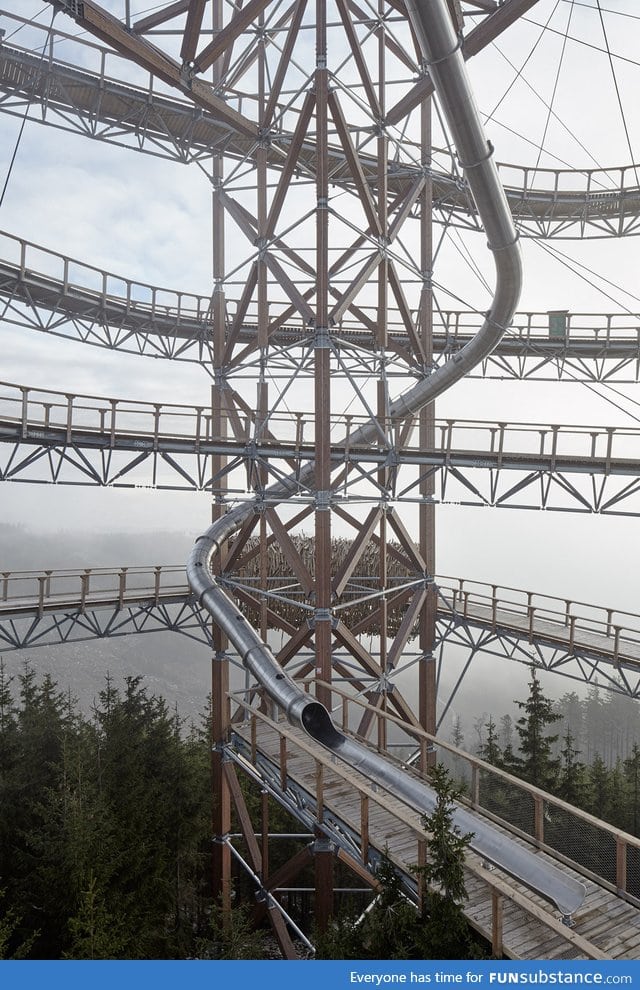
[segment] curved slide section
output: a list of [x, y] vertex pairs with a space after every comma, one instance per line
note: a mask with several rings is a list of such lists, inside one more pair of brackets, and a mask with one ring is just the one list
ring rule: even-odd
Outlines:
[[[509, 209], [480, 123], [445, 0], [408, 0], [407, 7], [450, 128], [495, 259], [496, 287], [492, 305], [479, 332], [454, 358], [391, 402], [390, 417], [400, 418], [420, 410], [462, 377], [494, 349], [511, 320], [518, 301], [521, 284], [520, 254]], [[231, 510], [198, 539], [187, 564], [188, 582], [202, 605], [228, 637], [246, 667], [293, 724], [300, 726], [317, 742], [395, 794], [419, 812], [428, 813], [435, 805], [434, 791], [337, 729], [325, 707], [305, 694], [282, 668], [212, 573], [211, 563], [223, 546], [255, 510], [252, 501]], [[568, 876], [460, 807], [456, 809], [455, 822], [463, 830], [475, 833], [470, 846], [478, 853], [556, 904], [564, 916], [570, 915], [582, 904], [586, 887]], [[267, 489], [269, 499], [283, 501], [295, 495], [301, 483], [312, 481], [314, 464], [308, 465], [303, 479], [291, 477]], [[374, 440], [377, 427], [372, 421], [350, 436], [350, 443]]]

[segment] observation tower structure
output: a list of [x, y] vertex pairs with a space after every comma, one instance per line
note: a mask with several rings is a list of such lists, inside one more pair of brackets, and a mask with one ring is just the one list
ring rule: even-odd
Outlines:
[[[506, 411], [498, 422], [436, 416], [435, 400], [468, 374], [487, 388], [491, 379], [638, 383], [640, 323], [633, 313], [519, 312], [519, 240], [616, 239], [638, 233], [640, 188], [636, 167], [573, 169], [496, 164], [463, 70], [538, 6], [538, 0], [373, 0], [247, 0], [179, 0], [146, 10], [131, 1], [55, 0], [48, 22], [23, 17], [16, 6], [0, 13], [0, 111], [24, 117], [35, 106], [39, 122], [204, 172], [212, 186], [211, 291], [201, 295], [144, 284], [143, 274], [109, 272], [6, 233], [1, 238], [0, 297], [6, 323], [162, 362], [189, 362], [201, 368], [203, 389], [191, 406], [48, 391], [27, 380], [0, 384], [0, 478], [4, 481], [201, 491], [211, 495], [211, 518], [193, 518], [196, 547], [187, 574], [164, 568], [24, 576], [4, 572], [0, 629], [6, 648], [145, 631], [146, 622], [202, 639], [212, 647], [214, 887], [229, 903], [233, 862], [239, 859], [254, 878], [285, 955], [295, 956], [291, 922], [274, 893], [311, 860], [315, 865], [315, 913], [321, 928], [332, 914], [333, 870], [337, 857], [371, 884], [390, 817], [411, 832], [411, 852], [398, 850], [397, 862], [420, 861], [427, 849], [415, 830], [416, 806], [398, 799], [390, 779], [425, 775], [438, 750], [440, 724], [472, 660], [482, 651], [608, 685], [635, 698], [640, 687], [640, 620], [630, 613], [467, 580], [438, 577], [435, 514], [440, 503], [637, 516], [640, 472], [634, 427], [522, 423]], [[542, 946], [553, 940], [579, 957], [609, 952], [524, 898], [512, 879], [548, 897], [566, 918], [578, 909], [549, 892], [556, 879], [528, 879], [527, 867], [497, 861], [505, 876], [482, 877], [482, 847], [469, 868], [491, 906], [489, 921], [470, 918], [500, 952], [519, 953], [505, 933], [503, 901], [543, 927]], [[252, 822], [237, 782], [239, 767], [309, 827], [314, 841], [275, 878], [268, 873], [268, 821]], [[489, 262], [474, 263], [483, 287], [475, 310], [455, 280], [464, 237], [482, 244]], [[637, 907], [626, 883], [640, 856], [631, 838], [610, 833], [619, 871], [608, 892]], [[328, 717], [380, 763], [380, 780], [356, 763], [334, 770], [340, 754]], [[544, 832], [545, 796], [528, 789], [532, 823], [518, 826], [552, 857]], [[469, 653], [447, 699], [440, 689], [453, 648]], [[473, 809], [482, 814], [480, 761], [469, 763]], [[232, 804], [239, 816], [246, 853], [230, 838]], [[348, 793], [357, 794], [357, 812], [345, 811]], [[11, 38], [19, 26], [30, 44]]]

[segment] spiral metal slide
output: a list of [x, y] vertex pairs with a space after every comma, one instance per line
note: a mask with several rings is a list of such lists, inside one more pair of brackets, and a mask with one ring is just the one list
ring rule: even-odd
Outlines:
[[[450, 129], [494, 257], [496, 280], [493, 302], [478, 333], [463, 349], [445, 364], [392, 401], [389, 413], [392, 419], [416, 413], [461, 378], [494, 349], [512, 319], [521, 289], [521, 262], [517, 238], [502, 186], [475, 106], [460, 49], [445, 0], [406, 0], [407, 9]], [[224, 545], [254, 511], [251, 500], [229, 511], [198, 538], [187, 564], [187, 575], [192, 591], [236, 649], [243, 663], [294, 725], [300, 726], [318, 743], [423, 814], [435, 807], [435, 793], [427, 785], [404, 773], [376, 753], [337, 730], [325, 706], [309, 698], [275, 660], [274, 656], [215, 578], [210, 564]], [[464, 832], [473, 832], [471, 847], [483, 857], [557, 905], [567, 922], [587, 893], [584, 886], [459, 806], [454, 815], [455, 824]], [[296, 479], [292, 476], [270, 487], [265, 494], [269, 501], [280, 502], [290, 498], [313, 479], [313, 462]], [[374, 422], [349, 435], [350, 442], [372, 442], [377, 433]]]

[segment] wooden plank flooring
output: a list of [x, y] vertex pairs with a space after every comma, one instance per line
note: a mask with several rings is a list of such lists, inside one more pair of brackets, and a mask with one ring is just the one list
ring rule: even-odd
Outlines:
[[[503, 892], [503, 950], [506, 957], [516, 959], [584, 959], [589, 957], [581, 940], [585, 940], [605, 959], [640, 959], [640, 910], [567, 867], [567, 872], [585, 883], [588, 895], [573, 919], [575, 924], [571, 929], [558, 924], [559, 914], [555, 907], [495, 867], [483, 871], [477, 856], [470, 854], [470, 862], [475, 861], [476, 874], [468, 869], [466, 878], [468, 899], [464, 910], [472, 925], [490, 941], [492, 916], [490, 885], [493, 881]], [[400, 867], [408, 869], [418, 861], [418, 840], [421, 834], [420, 816], [391, 794], [371, 784], [363, 775], [314, 744], [309, 736], [281, 721], [276, 729], [258, 719], [257, 745], [260, 752], [279, 765], [280, 754], [279, 731], [287, 737], [287, 769], [289, 776], [312, 795], [316, 793], [317, 759], [323, 764], [323, 806], [360, 835], [361, 794], [369, 797], [369, 844], [381, 851], [387, 848], [389, 857]], [[239, 725], [234, 729], [250, 744], [250, 727]], [[525, 902], [554, 927], [531, 915], [520, 905]], [[505, 831], [505, 838], [526, 845], [525, 841], [515, 838]], [[539, 857], [553, 861], [545, 852], [537, 851]]]

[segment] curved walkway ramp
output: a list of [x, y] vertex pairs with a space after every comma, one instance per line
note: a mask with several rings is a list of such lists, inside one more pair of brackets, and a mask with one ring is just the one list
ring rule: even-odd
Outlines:
[[[221, 120], [214, 111], [194, 105], [187, 92], [178, 99], [165, 94], [150, 74], [148, 85], [137, 86], [121, 76], [123, 62], [107, 49], [91, 45], [96, 71], [81, 70], [50, 57], [42, 59], [29, 51], [4, 44], [0, 46], [0, 110], [23, 113], [25, 100], [41, 106], [40, 120], [103, 140], [185, 163], [208, 158], [214, 150], [240, 161], [254, 160], [259, 142], [249, 126], [234, 126], [233, 115]], [[560, 236], [587, 237], [618, 236], [637, 232], [640, 222], [640, 188], [637, 183], [638, 165], [578, 171], [500, 164], [500, 172], [514, 220], [523, 236]], [[433, 174], [434, 208], [450, 221], [481, 227], [468, 190], [449, 162], [447, 170], [436, 167]], [[389, 163], [389, 196], [395, 199], [414, 187], [421, 174], [416, 166]], [[271, 135], [267, 160], [273, 168], [282, 168], [294, 136], [279, 130]], [[329, 149], [329, 165], [333, 183], [347, 185], [350, 181], [340, 148]], [[299, 167], [314, 176], [317, 149], [305, 142], [298, 156]], [[375, 186], [378, 180], [375, 161], [361, 153], [359, 158], [366, 180]], [[221, 115], [225, 105], [216, 108]], [[448, 156], [440, 154], [445, 164]]]
[[[0, 572], [0, 643], [3, 649], [12, 649], [168, 629], [210, 642], [204, 611], [194, 601], [181, 566], [65, 569], [61, 570]], [[592, 681], [596, 666], [602, 674], [608, 667], [624, 693], [640, 697], [640, 615], [601, 606], [562, 599], [530, 591], [482, 583], [461, 578], [435, 576], [440, 637], [450, 637], [457, 627], [492, 633], [496, 640], [505, 637], [505, 656], [513, 640], [552, 651], [555, 658], [548, 668], [558, 670], [572, 658], [585, 664], [585, 681]], [[292, 637], [297, 631], [289, 613], [279, 608], [275, 594], [269, 604], [275, 626]], [[229, 580], [249, 610], [258, 602], [249, 579]], [[490, 650], [491, 643], [485, 637], [479, 649]], [[408, 635], [403, 643], [409, 652], [411, 640]], [[586, 671], [589, 658], [594, 669]], [[406, 590], [398, 595], [406, 602]]]
[[[140, 282], [81, 262], [5, 232], [0, 232], [0, 295], [3, 319], [8, 323], [98, 346], [150, 357], [199, 363], [211, 359], [212, 314], [210, 297]], [[511, 325], [492, 354], [471, 374], [475, 376], [526, 379], [639, 381], [640, 325], [633, 313], [597, 314], [539, 312], [515, 314]], [[456, 354], [476, 333], [482, 319], [471, 311], [436, 311], [433, 347], [440, 359]], [[257, 348], [256, 321], [249, 312], [240, 320], [231, 313], [228, 328], [228, 370], [232, 374], [242, 354], [242, 368], [246, 368], [252, 346]], [[293, 313], [287, 320], [275, 319], [269, 331], [272, 364], [285, 360], [290, 348], [307, 346], [310, 332]], [[372, 332], [353, 317], [346, 316], [333, 329], [336, 346], [374, 348]], [[399, 359], [410, 363], [415, 359], [405, 327], [398, 316], [398, 322], [389, 324], [389, 344]]]

